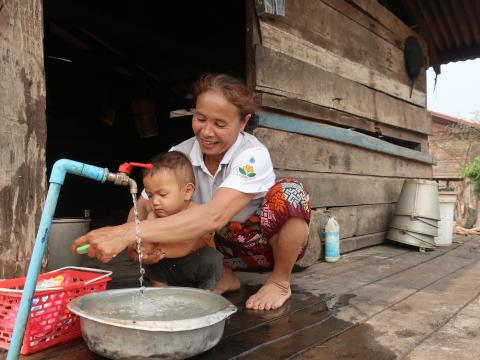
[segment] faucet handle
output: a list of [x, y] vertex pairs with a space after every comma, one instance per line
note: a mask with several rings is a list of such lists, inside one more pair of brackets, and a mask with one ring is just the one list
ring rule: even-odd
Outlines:
[[134, 167], [137, 167], [150, 169], [154, 166], [151, 164], [139, 163], [135, 162], [132, 162], [128, 163], [124, 163], [120, 165], [118, 171], [129, 175]]

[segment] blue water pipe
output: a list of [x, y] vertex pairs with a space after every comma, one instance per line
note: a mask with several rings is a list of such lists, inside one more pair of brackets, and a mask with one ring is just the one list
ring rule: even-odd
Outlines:
[[7, 360], [14, 360], [18, 359], [22, 344], [27, 322], [29, 317], [31, 305], [39, 274], [41, 267], [41, 263], [46, 249], [52, 221], [56, 207], [61, 187], [63, 185], [66, 174], [73, 174], [92, 179], [104, 183], [109, 175], [110, 170], [66, 159], [61, 159], [54, 164], [49, 181], [50, 185], [36, 238], [20, 303], [11, 342], [7, 356]]

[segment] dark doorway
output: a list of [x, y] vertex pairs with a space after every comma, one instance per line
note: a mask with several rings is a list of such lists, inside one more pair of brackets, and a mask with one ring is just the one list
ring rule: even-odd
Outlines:
[[[150, 157], [191, 136], [190, 117], [187, 111], [193, 107], [191, 85], [199, 75], [205, 72], [224, 72], [245, 79], [245, 4], [243, 0], [189, 1], [150, 1], [44, 0], [45, 26], [45, 63], [47, 86], [47, 156], [48, 175], [56, 159], [67, 158], [116, 171], [120, 163], [133, 161], [144, 162]], [[57, 207], [56, 217], [81, 216], [84, 209], [89, 209], [93, 218], [104, 224], [123, 222], [131, 204], [128, 190], [109, 184], [103, 184], [73, 176], [67, 176]], [[171, 114], [176, 110], [187, 110]], [[136, 179], [140, 181], [137, 171]]]

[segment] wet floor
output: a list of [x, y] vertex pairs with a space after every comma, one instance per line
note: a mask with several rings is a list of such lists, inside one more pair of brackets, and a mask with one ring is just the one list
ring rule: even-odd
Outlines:
[[[283, 308], [269, 312], [246, 310], [243, 305], [248, 297], [257, 291], [259, 287], [242, 286], [241, 291], [227, 296], [238, 308], [238, 312], [231, 317], [226, 325], [224, 336], [220, 343], [214, 348], [194, 358], [197, 359], [283, 359], [301, 357], [308, 359], [393, 359], [392, 354], [374, 341], [373, 334], [354, 324], [339, 319], [335, 316], [339, 308], [348, 305], [353, 295], [346, 294], [339, 297], [327, 294], [317, 295], [308, 294], [293, 288], [293, 296]], [[335, 342], [327, 349], [322, 346], [332, 338], [347, 330], [356, 328], [360, 330], [349, 337], [347, 346], [339, 346]], [[307, 351], [316, 351], [322, 349], [322, 355], [311, 352], [308, 356]]]
[[393, 352], [379, 344], [374, 339], [375, 335], [373, 329], [368, 325], [362, 324], [352, 328], [348, 331], [324, 343], [316, 345], [297, 357], [298, 359], [305, 360], [321, 359], [324, 360], [345, 360], [349, 359], [354, 360], [392, 360], [398, 358]]
[[[240, 291], [228, 294], [227, 298], [237, 306], [239, 311], [227, 321], [223, 338], [213, 349], [199, 355], [195, 359], [275, 359], [369, 360], [412, 359], [467, 360], [480, 358], [480, 334], [478, 330], [480, 323], [480, 237], [472, 237], [468, 242], [464, 239], [448, 248], [440, 248], [432, 252], [422, 253], [398, 247], [382, 246], [362, 250], [346, 256], [336, 264], [317, 263], [305, 271], [294, 275], [291, 299], [280, 309], [273, 311], [258, 311], [246, 310], [243, 305], [246, 299], [258, 290], [260, 286], [249, 286], [244, 284], [263, 284], [267, 275], [241, 273], [242, 287]], [[104, 358], [89, 352], [83, 340], [79, 339], [23, 358], [27, 360], [103, 360]]]
[[[241, 358], [273, 360], [293, 358], [310, 359], [350, 359], [354, 360], [373, 359], [394, 359], [393, 355], [374, 341], [373, 332], [365, 325], [356, 326], [351, 323], [336, 318], [337, 311], [348, 304], [353, 295], [346, 294], [339, 297], [327, 294], [312, 295], [294, 287], [292, 298], [280, 309], [273, 311], [257, 311], [245, 309], [243, 305], [248, 297], [256, 292], [260, 286], [243, 285], [240, 291], [228, 294], [227, 298], [238, 307], [238, 312], [231, 316], [227, 321], [223, 337], [219, 344], [212, 349], [193, 358], [197, 360], [243, 359]], [[28, 357], [28, 360], [101, 360], [107, 359], [89, 351], [83, 341], [79, 340]], [[348, 330], [349, 335], [341, 343], [334, 339]]]

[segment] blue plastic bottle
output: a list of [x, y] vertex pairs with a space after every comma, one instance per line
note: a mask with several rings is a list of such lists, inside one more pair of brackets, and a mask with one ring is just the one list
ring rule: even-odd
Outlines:
[[338, 261], [340, 257], [339, 234], [339, 227], [338, 223], [334, 217], [330, 217], [325, 227], [325, 260], [328, 262], [334, 262]]

